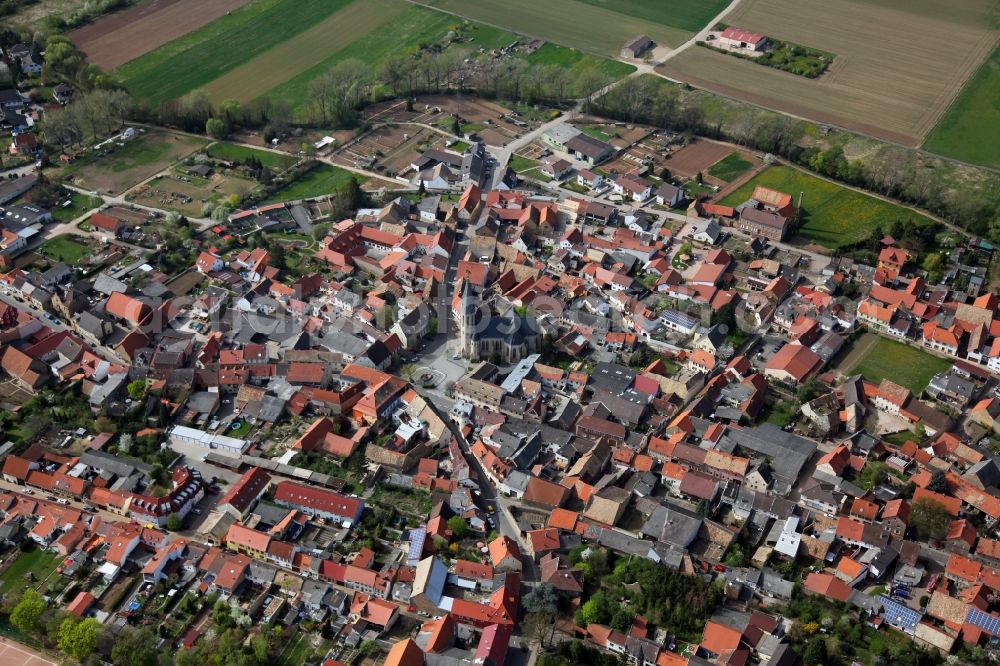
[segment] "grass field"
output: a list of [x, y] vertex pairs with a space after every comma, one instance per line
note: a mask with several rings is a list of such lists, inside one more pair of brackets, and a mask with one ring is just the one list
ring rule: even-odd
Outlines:
[[752, 167], [751, 163], [743, 158], [738, 152], [733, 152], [709, 168], [708, 173], [712, 176], [728, 183], [732, 181]]
[[89, 254], [89, 249], [86, 245], [75, 240], [71, 236], [65, 235], [60, 235], [50, 239], [40, 246], [38, 250], [41, 254], [71, 266], [76, 264], [81, 259]]
[[[19, 596], [26, 588], [43, 580], [53, 571], [61, 560], [59, 555], [46, 552], [37, 548], [28, 551], [22, 552], [0, 577], [0, 595], [9, 595], [15, 598]], [[33, 574], [36, 583], [28, 582], [25, 577], [28, 572]]]
[[73, 220], [81, 216], [85, 213], [98, 207], [104, 202], [100, 197], [93, 197], [76, 192], [71, 192], [71, 205], [66, 207], [58, 206], [51, 209], [52, 215], [56, 220], [61, 222]]
[[[386, 55], [396, 52], [404, 45], [415, 45], [421, 43], [430, 43], [440, 40], [457, 21], [454, 17], [411, 5], [403, 12], [397, 13], [378, 30], [368, 34], [363, 41], [354, 41], [317, 63], [305, 68], [270, 90], [268, 95], [287, 100], [295, 109], [304, 106], [310, 83], [339, 62], [348, 59], [356, 59], [373, 66], [377, 65]], [[473, 41], [469, 46], [476, 44], [488, 48], [504, 41], [509, 35], [488, 27], [475, 27], [470, 31]]]
[[864, 239], [876, 225], [890, 226], [897, 220], [917, 224], [928, 222], [929, 218], [899, 205], [866, 195], [787, 166], [773, 166], [766, 169], [720, 201], [724, 205], [736, 206], [748, 200], [756, 185], [763, 185], [792, 195], [796, 202], [802, 192], [802, 220], [798, 233], [802, 236], [832, 250]]
[[532, 169], [538, 166], [538, 161], [518, 155], [512, 155], [509, 161], [508, 166], [516, 172], [518, 173]]
[[350, 0], [258, 0], [130, 62], [117, 70], [119, 78], [134, 95], [155, 105], [205, 86], [215, 79], [279, 45], [318, 25], [349, 4]]
[[[968, 0], [960, 4], [946, 0], [881, 0], [863, 3], [852, 0], [830, 0], [820, 3], [803, 3], [799, 0], [745, 0], [725, 18], [726, 22], [779, 39], [839, 55], [828, 71], [815, 81], [705, 49], [689, 49], [659, 68], [673, 78], [751, 102], [818, 121], [836, 124], [908, 145], [919, 145], [970, 75], [991, 52], [997, 39], [996, 0]], [[956, 4], [962, 5], [961, 10], [951, 11]]]
[[163, 170], [181, 158], [204, 146], [208, 142], [200, 138], [160, 131], [150, 131], [128, 142], [122, 147], [115, 146], [112, 152], [102, 156], [94, 153], [80, 155], [75, 162], [60, 169], [59, 175], [64, 178], [72, 175], [74, 184], [79, 187], [118, 194]]
[[969, 81], [929, 135], [923, 146], [926, 150], [965, 161], [1000, 169], [1000, 46], [998, 46]]
[[208, 147], [207, 153], [210, 158], [240, 163], [244, 162], [247, 158], [253, 156], [257, 158], [262, 165], [273, 170], [284, 170], [295, 164], [298, 160], [292, 156], [226, 143], [215, 143]]
[[688, 31], [694, 33], [702, 30], [728, 3], [698, 0], [579, 0], [587, 4], [611, 10], [632, 17]]
[[951, 361], [936, 356], [910, 345], [881, 337], [868, 351], [854, 368], [849, 371], [848, 375], [862, 374], [868, 381], [877, 384], [884, 379], [889, 379], [917, 394], [923, 390], [933, 376], [948, 369], [952, 365]]
[[551, 43], [547, 43], [529, 55], [527, 59], [529, 63], [543, 65], [558, 65], [570, 71], [571, 75], [575, 77], [581, 72], [588, 69], [596, 69], [610, 79], [616, 80], [632, 73], [636, 68], [632, 65], [612, 60], [596, 57], [578, 50], [561, 47]]
[[361, 176], [337, 167], [321, 164], [288, 186], [277, 192], [268, 199], [267, 203], [291, 201], [316, 197], [330, 194], [349, 181], [352, 176], [363, 182], [365, 178]]
[[724, 0], [709, 0], [703, 3], [696, 0], [626, 0], [622, 2], [606, 0], [548, 0], [541, 2], [533, 0], [421, 0], [425, 4], [480, 22], [500, 26], [512, 31], [582, 50], [616, 57], [624, 44], [638, 35], [645, 34], [659, 44], [677, 46], [701, 28], [729, 3]]

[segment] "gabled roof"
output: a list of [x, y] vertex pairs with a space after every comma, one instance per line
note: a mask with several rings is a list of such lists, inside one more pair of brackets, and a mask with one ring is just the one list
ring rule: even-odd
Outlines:
[[838, 601], [846, 602], [849, 598], [851, 594], [851, 588], [844, 582], [832, 575], [823, 573], [810, 573], [807, 577], [804, 583], [805, 589], [816, 594], [819, 594]]

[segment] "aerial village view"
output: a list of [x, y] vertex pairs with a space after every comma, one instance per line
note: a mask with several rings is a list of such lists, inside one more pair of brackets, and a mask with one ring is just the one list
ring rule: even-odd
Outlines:
[[0, 666], [927, 666], [1000, 663], [1000, 2], [988, 0], [0, 0]]

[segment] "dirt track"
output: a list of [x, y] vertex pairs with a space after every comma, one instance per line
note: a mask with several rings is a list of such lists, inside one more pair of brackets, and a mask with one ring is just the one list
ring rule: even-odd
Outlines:
[[70, 38], [91, 62], [106, 70], [111, 70], [152, 50], [172, 40], [182, 36], [246, 4], [249, 0], [149, 0], [122, 12], [114, 13], [68, 34]]

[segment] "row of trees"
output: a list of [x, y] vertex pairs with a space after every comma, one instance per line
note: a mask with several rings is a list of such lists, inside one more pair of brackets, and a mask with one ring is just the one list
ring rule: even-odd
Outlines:
[[375, 69], [358, 60], [350, 59], [341, 62], [311, 83], [307, 100], [308, 120], [338, 126], [350, 126], [357, 122], [357, 110], [365, 104], [388, 95], [393, 97], [458, 90], [473, 91], [485, 96], [529, 103], [545, 102], [560, 105], [574, 99], [585, 97], [609, 83], [611, 78], [595, 67], [582, 69], [577, 75], [559, 64], [535, 65], [518, 56], [496, 57], [486, 54], [470, 59], [461, 51], [452, 49], [441, 52], [425, 51], [418, 55], [398, 53], [389, 56]]
[[677, 131], [725, 139], [765, 152], [777, 154], [825, 175], [874, 192], [920, 206], [976, 234], [987, 235], [995, 242], [1000, 242], [1000, 176], [969, 169], [980, 181], [977, 185], [952, 186], [956, 167], [944, 160], [901, 147], [876, 143], [863, 159], [849, 159], [837, 143], [850, 139], [849, 135], [837, 135], [829, 147], [807, 147], [810, 130], [809, 124], [774, 112], [729, 102], [720, 103], [717, 97], [667, 82], [652, 75], [627, 79], [596, 102], [594, 110], [602, 115], [630, 122], [645, 122]]
[[89, 661], [96, 651], [104, 628], [100, 622], [93, 618], [83, 619], [59, 609], [50, 609], [42, 595], [32, 588], [28, 588], [9, 612], [10, 623], [23, 632], [33, 636], [48, 646], [55, 648], [80, 662]]
[[232, 608], [220, 602], [212, 610], [219, 635], [212, 640], [202, 639], [194, 648], [180, 651], [173, 655], [169, 652], [160, 652], [157, 648], [160, 639], [150, 628], [126, 626], [122, 631], [114, 632], [94, 618], [79, 618], [59, 608], [50, 607], [43, 596], [33, 588], [28, 588], [21, 596], [5, 605], [2, 612], [17, 629], [35, 638], [48, 648], [55, 649], [83, 664], [110, 663], [114, 666], [202, 666], [209, 664], [220, 666], [262, 666], [273, 663], [287, 642], [282, 629], [265, 626], [251, 639], [247, 641], [247, 631], [233, 617]]
[[48, 112], [45, 117], [44, 136], [46, 143], [64, 149], [71, 146], [78, 146], [89, 141], [97, 141], [124, 127], [126, 119], [130, 116], [132, 107], [131, 97], [125, 91], [97, 89], [81, 96], [75, 101], [62, 108]]

